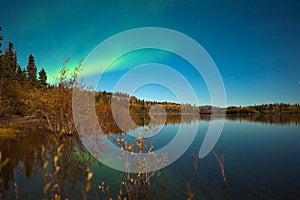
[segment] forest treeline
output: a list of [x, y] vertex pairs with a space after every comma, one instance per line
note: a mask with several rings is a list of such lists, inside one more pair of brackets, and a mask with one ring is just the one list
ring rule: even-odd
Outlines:
[[2, 48], [1, 50], [2, 42], [1, 44], [2, 37], [0, 34], [0, 72], [1, 70], [0, 79], [0, 112], [2, 115], [15, 113], [18, 114], [25, 114], [25, 100], [28, 98], [26, 93], [36, 89], [43, 89], [48, 86], [47, 81], [47, 75], [43, 67], [38, 73], [34, 58], [32, 55], [29, 55], [28, 60], [28, 65], [23, 70], [17, 61], [17, 54], [14, 50], [13, 43], [9, 42], [7, 47], [3, 53]]
[[[63, 63], [59, 74], [56, 79], [56, 84], [50, 85], [47, 81], [47, 72], [42, 68], [38, 71], [35, 63], [35, 59], [33, 55], [28, 55], [28, 62], [26, 67], [21, 67], [18, 63], [17, 54], [14, 50], [13, 43], [9, 42], [6, 48], [2, 51], [2, 37], [0, 34], [0, 69], [1, 73], [0, 78], [0, 119], [16, 115], [23, 116], [33, 116], [44, 121], [45, 126], [54, 133], [61, 135], [72, 135], [75, 131], [72, 115], [72, 91], [74, 87], [79, 85], [78, 79], [78, 72], [81, 68], [80, 63], [76, 68], [71, 71], [66, 68], [67, 60]], [[226, 112], [228, 114], [244, 114], [265, 113], [269, 114], [282, 113], [300, 113], [300, 108], [299, 104], [289, 105], [291, 104], [269, 104], [256, 106], [236, 107], [220, 108], [209, 106], [199, 106], [188, 104], [181, 104], [169, 102], [163, 102], [147, 101], [136, 98], [123, 93], [114, 93], [103, 91], [95, 91], [95, 107], [98, 119], [101, 126], [105, 132], [122, 132], [115, 122], [111, 109], [111, 105], [116, 105], [116, 109], [119, 116], [126, 116], [128, 110], [136, 125], [143, 125], [148, 124], [151, 120], [151, 116], [148, 115], [149, 111], [160, 113], [167, 112], [167, 122], [175, 123], [185, 119], [192, 120], [191, 117], [182, 118], [178, 117], [184, 113], [190, 115], [206, 114]], [[133, 126], [129, 126], [128, 129], [136, 128]]]
[[223, 113], [237, 115], [241, 115], [262, 114], [300, 114], [300, 104], [296, 103], [297, 104], [278, 103], [274, 103], [272, 104], [266, 104], [247, 106], [238, 106], [240, 107], [234, 106], [230, 106], [226, 108], [222, 108], [210, 106], [200, 106], [199, 109], [200, 114], [211, 114], [216, 113], [214, 114]]
[[271, 104], [266, 104], [250, 106], [238, 107], [233, 107], [235, 106], [229, 107], [226, 110], [227, 115], [228, 114], [300, 114], [300, 104], [294, 104], [278, 103], [275, 103]]
[[[72, 116], [72, 91], [75, 85], [79, 85], [77, 78], [78, 72], [81, 68], [80, 63], [76, 68], [71, 71], [66, 67], [67, 61], [63, 62], [60, 72], [56, 78], [56, 84], [50, 85], [47, 81], [47, 72], [42, 68], [39, 72], [35, 63], [35, 59], [33, 55], [29, 55], [27, 66], [23, 68], [18, 63], [17, 54], [14, 50], [13, 43], [9, 42], [6, 48], [2, 52], [2, 36], [0, 36], [0, 69], [1, 73], [0, 80], [0, 119], [7, 118], [18, 115], [24, 117], [29, 116], [44, 120], [48, 129], [57, 134], [62, 135], [72, 135], [75, 131]], [[150, 117], [148, 113], [152, 105], [158, 104], [162, 107], [155, 107], [154, 112], [158, 112], [164, 108], [167, 113], [173, 113], [178, 114], [183, 112], [188, 113], [198, 113], [198, 107], [187, 104], [180, 105], [180, 104], [165, 102], [155, 102], [141, 100], [135, 97], [130, 97], [126, 94], [120, 93], [103, 92], [97, 91], [95, 94], [95, 106], [98, 118], [101, 125], [105, 132], [113, 131], [116, 132], [121, 132], [114, 120], [111, 109], [112, 103], [116, 105], [118, 115], [123, 116], [129, 111], [130, 115], [138, 125], [143, 125], [150, 122]], [[178, 120], [171, 116], [167, 119], [175, 124]]]

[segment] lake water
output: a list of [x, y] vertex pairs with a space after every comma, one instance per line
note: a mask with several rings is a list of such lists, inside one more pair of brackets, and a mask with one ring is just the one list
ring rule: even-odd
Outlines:
[[[296, 115], [290, 116], [271, 116], [247, 116], [243, 117], [227, 116], [222, 133], [214, 149], [217, 154], [224, 153], [224, 164], [228, 188], [224, 187], [221, 171], [215, 156], [212, 152], [203, 159], [197, 159], [197, 170], [195, 171], [195, 158], [194, 154], [198, 153], [210, 122], [209, 117], [202, 117], [199, 122], [200, 125], [196, 136], [188, 150], [175, 162], [156, 173], [150, 180], [151, 185], [148, 189], [148, 197], [152, 199], [187, 199], [192, 193], [195, 199], [300, 199], [300, 116]], [[49, 198], [55, 194], [59, 194], [62, 199], [84, 199], [85, 195], [89, 199], [104, 199], [111, 196], [115, 199], [120, 190], [125, 194], [125, 189], [121, 182], [126, 178], [125, 174], [105, 166], [95, 159], [85, 150], [78, 137], [70, 137], [62, 141], [55, 140], [50, 135], [31, 125], [22, 128], [23, 134], [13, 137], [0, 138], [0, 149], [3, 158], [8, 157], [11, 161], [1, 169], [0, 176], [3, 180], [0, 186], [1, 199], [38, 199]], [[157, 150], [170, 142], [176, 133], [180, 123], [166, 124], [153, 140], [153, 144]], [[65, 143], [58, 162], [61, 169], [56, 173], [53, 167], [53, 161], [58, 154], [57, 149], [60, 143]], [[88, 193], [83, 192], [87, 185], [87, 167], [90, 167], [93, 174], [91, 181], [91, 188]], [[193, 122], [184, 124], [189, 135], [189, 126], [194, 126]], [[102, 182], [105, 186], [105, 192], [100, 191]], [[47, 183], [51, 183], [49, 188], [44, 192]], [[44, 165], [48, 160], [51, 165]], [[46, 147], [44, 155], [42, 146]], [[120, 135], [112, 135], [117, 138]]]

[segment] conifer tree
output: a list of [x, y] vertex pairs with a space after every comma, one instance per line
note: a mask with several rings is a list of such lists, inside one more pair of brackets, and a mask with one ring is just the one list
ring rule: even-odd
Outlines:
[[[0, 93], [2, 90], [2, 86], [4, 78], [3, 74], [4, 70], [4, 68], [2, 62], [2, 56], [3, 58], [2, 53], [2, 48], [1, 50], [2, 45], [1, 41], [3, 40], [2, 36], [0, 34], [0, 73], [1, 71], [0, 80]], [[0, 26], [0, 30], [1, 32], [1, 28]]]
[[1, 74], [2, 74], [1, 79], [2, 84], [6, 85], [4, 84], [11, 82], [11, 81], [16, 79], [16, 73], [17, 63], [16, 54], [13, 50], [13, 44], [9, 42], [8, 48], [6, 49], [5, 54], [0, 57], [2, 57]]
[[47, 75], [44, 69], [42, 68], [40, 72], [38, 73], [39, 75], [39, 83], [43, 86], [47, 86]]
[[1, 102], [2, 105], [1, 112], [9, 114], [10, 113], [16, 113], [18, 110], [18, 106], [20, 103], [20, 98], [22, 97], [23, 93], [21, 86], [18, 81], [16, 73], [17, 69], [17, 58], [16, 54], [13, 50], [13, 44], [9, 42], [4, 54], [1, 54], [1, 62], [0, 69], [1, 67], [0, 80]]
[[34, 86], [38, 85], [37, 84], [37, 77], [36, 79], [37, 69], [35, 63], [34, 57], [30, 53], [28, 60], [28, 64], [26, 69], [27, 73], [27, 78], [30, 83]]
[[[2, 51], [1, 46], [2, 48], [2, 42], [1, 44], [2, 39], [3, 39], [1, 35], [0, 36], [0, 73], [1, 71], [0, 76], [0, 111], [2, 114], [4, 110], [4, 106], [3, 103], [4, 105], [3, 92], [3, 71], [2, 56]], [[1, 28], [0, 26], [0, 30], [1, 32]]]
[[17, 67], [17, 59], [16, 54], [13, 50], [13, 43], [9, 42], [8, 44], [8, 48], [7, 48], [3, 57], [3, 61], [7, 69], [6, 69], [8, 73], [7, 75], [9, 75], [9, 78], [15, 78], [15, 74]]
[[11, 95], [12, 97], [12, 89], [14, 86], [14, 81], [16, 81], [16, 71], [17, 63], [16, 54], [13, 50], [13, 44], [9, 42], [8, 47], [6, 50], [4, 55], [1, 55], [1, 74], [0, 78], [1, 88], [1, 93], [4, 98], [9, 98]]
[[[1, 50], [2, 45], [1, 41], [3, 40], [2, 36], [0, 34], [0, 57], [2, 53], [2, 48]], [[0, 32], [2, 28], [0, 25]]]
[[20, 85], [24, 85], [26, 80], [26, 71], [21, 69], [20, 65], [18, 63], [17, 68], [16, 74], [17, 78], [17, 79]]

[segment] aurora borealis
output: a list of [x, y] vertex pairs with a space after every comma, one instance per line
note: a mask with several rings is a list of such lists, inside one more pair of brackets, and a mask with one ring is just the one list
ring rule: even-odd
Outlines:
[[[24, 1], [12, 0], [1, 2], [0, 11], [0, 23], [4, 40], [3, 45], [4, 49], [8, 41], [13, 42], [17, 53], [18, 60], [22, 67], [26, 67], [28, 55], [33, 53], [38, 68], [45, 68], [48, 74], [49, 80], [53, 82], [53, 78], [60, 68], [63, 61], [70, 56], [71, 59], [67, 66], [75, 66], [81, 58], [85, 58], [94, 47], [107, 38], [118, 33], [129, 29], [141, 27], [163, 27], [179, 31], [193, 38], [203, 46], [214, 60], [222, 76], [227, 94], [228, 105], [244, 105], [280, 102], [291, 103], [300, 103], [300, 69], [299, 65], [300, 51], [300, 3], [296, 1], [219, 1], [177, 1], [173, 0], [135, 1], [131, 0], [125, 1], [35, 1], [32, 0]], [[110, 90], [112, 83], [133, 65], [151, 61], [167, 64], [180, 71], [193, 84], [198, 86], [199, 105], [211, 104], [204, 82], [185, 61], [165, 52], [146, 50], [131, 53], [116, 61], [106, 75], [107, 79], [101, 85], [100, 90]], [[137, 96], [152, 100], [174, 100], [172, 95], [157, 87], [149, 87], [138, 91]]]

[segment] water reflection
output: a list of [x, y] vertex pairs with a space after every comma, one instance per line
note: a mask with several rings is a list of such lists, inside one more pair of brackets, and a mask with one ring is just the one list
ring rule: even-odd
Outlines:
[[[238, 121], [257, 122], [267, 124], [276, 124], [280, 125], [289, 124], [294, 124], [298, 125], [300, 122], [300, 114], [262, 114], [240, 115], [222, 115], [214, 114], [216, 115], [204, 114], [199, 115], [195, 114], [182, 114], [184, 115], [176, 114], [167, 114], [166, 119], [161, 123], [168, 124], [180, 124], [178, 123], [188, 124], [192, 123], [198, 120], [207, 121], [218, 119], [224, 119], [234, 121]], [[151, 122], [151, 118], [147, 115], [143, 114], [138, 115], [133, 118], [134, 123], [126, 118], [117, 118], [118, 123], [123, 128], [120, 128], [114, 121], [114, 119], [107, 120], [105, 119], [98, 119], [99, 123], [105, 134], [106, 133], [123, 133], [135, 129], [139, 126], [147, 126]]]
[[[42, 165], [43, 162], [40, 156], [36, 156], [41, 154], [41, 145], [46, 143], [45, 135], [39, 134], [29, 134], [27, 135], [23, 135], [16, 137], [12, 138], [0, 139], [0, 150], [2, 153], [2, 157], [11, 159], [8, 163], [1, 171], [0, 176], [4, 179], [3, 183], [4, 189], [8, 189], [9, 185], [9, 180], [14, 179], [14, 170], [17, 169], [23, 172], [28, 179], [32, 174], [37, 174]], [[24, 133], [30, 133], [35, 128], [31, 127], [21, 127], [25, 129]]]
[[[225, 118], [227, 119], [225, 120], [238, 121], [257, 122], [267, 124], [276, 124], [281, 125], [290, 124], [294, 124], [298, 125], [300, 122], [300, 115], [298, 114], [260, 114], [238, 115], [222, 115], [214, 114], [216, 115], [204, 114], [199, 115], [191, 114], [186, 114], [182, 115], [174, 114], [168, 114], [166, 120], [166, 124], [176, 124], [180, 123], [189, 124], [194, 122], [197, 120], [208, 121], [216, 119], [220, 119]], [[134, 119], [138, 126], [145, 126], [151, 121], [147, 118], [143, 118], [143, 120], [141, 119]]]
[[[31, 192], [40, 191], [35, 194], [39, 196], [29, 196], [32, 198], [41, 198], [41, 193], [47, 184], [51, 182], [49, 189], [44, 194], [47, 198], [52, 197], [54, 193], [65, 193], [76, 192], [78, 189], [78, 183], [84, 183], [86, 176], [86, 167], [91, 165], [92, 159], [81, 144], [78, 137], [69, 137], [62, 139], [56, 138], [45, 130], [42, 130], [38, 125], [34, 126], [32, 124], [28, 126], [17, 127], [16, 129], [24, 129], [23, 134], [13, 138], [0, 138], [0, 150], [2, 153], [2, 157], [9, 158], [9, 162], [4, 166], [0, 172], [0, 176], [3, 180], [0, 186], [0, 194], [2, 193], [5, 198], [4, 199], [15, 197], [15, 187], [19, 184], [23, 185], [22, 181], [18, 182], [24, 178], [30, 180], [31, 177], [38, 177], [38, 184], [33, 186], [30, 188]], [[58, 148], [62, 143], [64, 144], [61, 155], [58, 161], [59, 168], [59, 173], [57, 173], [54, 165], [56, 156], [58, 155]], [[28, 198], [23, 190], [29, 186], [25, 186], [19, 187], [20, 193], [19, 198], [21, 199]], [[62, 189], [66, 184], [70, 189], [63, 191]], [[58, 187], [54, 185], [58, 183]], [[32, 193], [29, 195], [36, 195]]]
[[[9, 199], [14, 198], [15, 189], [14, 184], [16, 182], [24, 185], [19, 187], [19, 199], [29, 198], [25, 192], [24, 186], [27, 180], [37, 178], [37, 181], [31, 186], [27, 186], [26, 192], [31, 192], [30, 198], [38, 199], [51, 197], [55, 193], [61, 193], [63, 198], [67, 198], [76, 196], [82, 197], [82, 191], [86, 183], [86, 167], [91, 166], [100, 165], [94, 172], [99, 177], [104, 177], [108, 180], [112, 180], [116, 185], [110, 184], [113, 193], [118, 193], [120, 176], [122, 174], [105, 167], [91, 157], [84, 148], [77, 136], [60, 139], [52, 137], [51, 134], [41, 128], [37, 123], [36, 127], [32, 124], [28, 126], [24, 125], [17, 127], [22, 132], [18, 131], [17, 137], [0, 137], [0, 149], [3, 158], [9, 158], [10, 160], [8, 164], [1, 169], [0, 176], [4, 181], [0, 184], [0, 193], [4, 199]], [[298, 126], [300, 121], [300, 115], [227, 115], [225, 120], [245, 122], [254, 122], [258, 124], [255, 132], [259, 132], [259, 123], [273, 125], [294, 125]], [[189, 124], [197, 120], [208, 121], [212, 119], [220, 118], [225, 116], [220, 116], [202, 115], [198, 116], [194, 115], [182, 115], [168, 114], [165, 124], [174, 125], [181, 123]], [[54, 162], [57, 155], [58, 148], [61, 144], [65, 144], [58, 162], [59, 170], [53, 181], [49, 174], [55, 174], [55, 167]], [[146, 117], [134, 120], [137, 124], [128, 128], [128, 130], [135, 129], [139, 126], [146, 126], [151, 121]], [[200, 170], [207, 169], [199, 166], [199, 173], [193, 176], [196, 180], [190, 182], [194, 184], [199, 181], [204, 185], [208, 183], [198, 177], [206, 176]], [[112, 132], [116, 135], [123, 132], [114, 126], [108, 126], [112, 123], [107, 123], [106, 133]], [[187, 160], [179, 160], [173, 167], [174, 169], [185, 168], [185, 164], [189, 163]], [[171, 180], [165, 183], [166, 190], [173, 186], [174, 180]], [[54, 182], [44, 195], [43, 190], [50, 181]], [[228, 179], [232, 181], [235, 177], [229, 173]], [[164, 179], [169, 180], [171, 176], [165, 176]], [[224, 156], [234, 157], [233, 153]], [[215, 160], [212, 160], [212, 166], [216, 165]], [[192, 165], [192, 171], [194, 161], [191, 160], [190, 165]], [[207, 172], [211, 178], [214, 174]], [[102, 181], [98, 179], [95, 186]], [[53, 188], [56, 183], [61, 186]], [[50, 164], [45, 167], [47, 160]], [[206, 167], [211, 170], [211, 165]], [[219, 171], [216, 171], [216, 176], [218, 176]], [[159, 140], [155, 145], [159, 146]], [[189, 159], [193, 159], [191, 153]], [[179, 191], [176, 185], [177, 190], [172, 192]], [[43, 145], [45, 150], [43, 153]], [[234, 130], [229, 131], [234, 133]], [[235, 136], [231, 141], [234, 141]], [[198, 147], [193, 149], [198, 150]], [[48, 173], [46, 177], [45, 173]], [[294, 129], [289, 130], [294, 131]]]
[[281, 125], [290, 124], [294, 124], [298, 125], [300, 122], [300, 115], [298, 114], [289, 114], [291, 115], [285, 114], [254, 114], [250, 115], [228, 115], [227, 114], [226, 119], [231, 120], [247, 121], [252, 122], [258, 122], [266, 124], [274, 124]]

